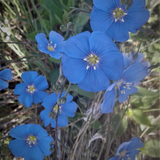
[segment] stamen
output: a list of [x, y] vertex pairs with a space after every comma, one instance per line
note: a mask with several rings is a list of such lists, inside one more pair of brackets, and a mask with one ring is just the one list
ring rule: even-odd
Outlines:
[[36, 137], [32, 135], [31, 135], [26, 139], [26, 143], [30, 146], [28, 147], [31, 147], [36, 144]]
[[123, 90], [122, 89], [121, 94], [125, 94], [125, 90]]
[[86, 58], [83, 59], [84, 61], [88, 61], [88, 59]]
[[29, 86], [28, 84], [27, 92], [32, 93], [35, 91], [35, 87], [32, 85]]
[[58, 112], [58, 108], [59, 108], [59, 112], [61, 112], [62, 109], [61, 106], [60, 106], [56, 104], [53, 108], [53, 110], [56, 114]]
[[121, 21], [124, 22], [124, 20], [125, 19], [121, 18]]
[[93, 70], [96, 70], [96, 66], [92, 67], [95, 69]]
[[115, 19], [115, 23], [116, 22], [119, 20], [121, 20], [123, 23], [124, 21], [123, 17], [127, 15], [127, 12], [126, 14], [122, 8], [117, 8], [113, 11], [113, 15]]
[[88, 64], [86, 68], [88, 70], [90, 66]]

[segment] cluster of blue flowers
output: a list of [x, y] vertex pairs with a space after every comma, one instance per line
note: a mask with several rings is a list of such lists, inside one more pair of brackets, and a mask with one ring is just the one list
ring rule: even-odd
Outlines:
[[[127, 100], [129, 95], [136, 93], [138, 90], [135, 86], [139, 84], [141, 80], [149, 74], [149, 63], [145, 61], [142, 53], [138, 53], [138, 57], [135, 61], [133, 58], [133, 54], [128, 55], [124, 53], [121, 53], [113, 41], [123, 42], [129, 39], [129, 32], [135, 33], [149, 20], [149, 11], [145, 7], [145, 0], [133, 0], [133, 4], [127, 11], [125, 5], [121, 5], [119, 0], [93, 0], [94, 5], [90, 15], [90, 22], [93, 32], [91, 33], [87, 31], [71, 37], [65, 41], [63, 37], [54, 31], [49, 32], [49, 42], [43, 32], [36, 35], [36, 40], [38, 44], [38, 49], [42, 52], [47, 54], [56, 59], [60, 59], [62, 56], [62, 68], [64, 76], [73, 84], [77, 84], [82, 90], [94, 92], [106, 90], [103, 101], [101, 105], [101, 109], [102, 113], [108, 113], [112, 112], [117, 94], [117, 88], [119, 93], [119, 101], [120, 103]], [[40, 114], [45, 126], [51, 125], [52, 128], [60, 127], [64, 127], [68, 125], [68, 121], [67, 117], [74, 117], [77, 106], [71, 95], [64, 92], [57, 95], [54, 93], [48, 95], [44, 90], [48, 88], [48, 84], [46, 78], [43, 76], [38, 76], [38, 73], [34, 71], [27, 71], [22, 74], [23, 83], [17, 85], [14, 91], [15, 95], [19, 95], [18, 101], [27, 107], [31, 106], [33, 102], [37, 104], [42, 102], [42, 106], [45, 108]], [[41, 126], [33, 124], [26, 125], [21, 125], [14, 128], [10, 131], [10, 135], [16, 139], [10, 142], [9, 147], [14, 155], [18, 157], [22, 156], [27, 160], [40, 160], [49, 154], [50, 142], [53, 140]], [[133, 138], [133, 139], [120, 145], [115, 156], [109, 160], [135, 159], [135, 155], [141, 151], [136, 149], [143, 147], [143, 144], [140, 140], [140, 138]], [[7, 80], [11, 80], [12, 75], [9, 69], [0, 72], [0, 82], [1, 82], [0, 89], [3, 89], [7, 87], [6, 82], [1, 79]], [[59, 99], [62, 97], [66, 98], [66, 102], [60, 104]], [[110, 84], [112, 80], [114, 83]], [[4, 76], [5, 74], [9, 76]]]

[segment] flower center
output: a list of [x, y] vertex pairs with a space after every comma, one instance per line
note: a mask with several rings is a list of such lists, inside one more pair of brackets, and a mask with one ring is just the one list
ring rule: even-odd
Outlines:
[[120, 151], [119, 158], [120, 160], [122, 157], [122, 160], [126, 160], [124, 159], [129, 160], [130, 160], [129, 155], [127, 155], [125, 150], [121, 152]]
[[56, 47], [56, 44], [52, 45], [52, 41], [49, 43], [48, 44], [47, 49], [50, 51], [54, 51]]
[[35, 87], [33, 85], [29, 85], [31, 86], [28, 86], [27, 90], [29, 93], [33, 93], [35, 91]]
[[[121, 92], [121, 94], [125, 94], [125, 89], [132, 89], [130, 87], [131, 85], [130, 83], [125, 83], [123, 81], [120, 81], [117, 83], [117, 87], [120, 88], [120, 92]], [[121, 86], [122, 86], [122, 87]], [[121, 87], [121, 88], [120, 87]]]
[[90, 66], [93, 66], [94, 70], [96, 70], [96, 66], [99, 62], [99, 60], [98, 56], [94, 55], [96, 54], [91, 54], [86, 58], [84, 58], [84, 61], [86, 61], [90, 64], [88, 65], [87, 65], [86, 69], [89, 69]]
[[36, 137], [32, 135], [30, 135], [27, 139], [26, 143], [31, 147], [36, 144]]
[[49, 111], [49, 117], [53, 119], [56, 119], [57, 114], [58, 110], [58, 107], [59, 107], [59, 114], [60, 114], [62, 110], [61, 106], [58, 106], [59, 105], [57, 104], [56, 104], [51, 111], [50, 113]]
[[116, 23], [118, 19], [119, 20], [120, 19], [123, 23], [124, 21], [123, 17], [126, 15], [127, 15], [127, 12], [126, 14], [122, 8], [118, 8], [113, 11], [113, 15], [115, 19], [115, 21]]

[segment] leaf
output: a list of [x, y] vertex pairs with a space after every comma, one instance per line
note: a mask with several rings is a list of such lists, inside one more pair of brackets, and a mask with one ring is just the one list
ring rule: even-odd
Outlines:
[[[127, 120], [125, 116], [123, 118], [122, 117], [123, 113], [121, 111], [120, 113], [114, 116], [111, 121], [112, 123], [113, 128], [114, 128], [115, 130], [118, 125], [120, 121], [121, 121], [121, 122], [118, 129], [116, 133], [117, 136], [121, 136], [127, 128], [128, 124]], [[121, 119], [122, 118], [122, 121]]]
[[130, 107], [127, 111], [127, 114], [130, 119], [134, 120], [139, 124], [141, 124], [145, 126], [151, 126], [151, 124], [146, 114], [145, 113], [144, 114], [142, 110], [138, 109], [130, 109]]
[[78, 87], [78, 85], [71, 85], [71, 86], [69, 90], [69, 91], [73, 91], [79, 94], [92, 99], [94, 97], [94, 93], [92, 92], [88, 92], [83, 90]]
[[49, 61], [56, 63], [58, 63], [58, 65], [61, 61], [61, 59], [56, 59], [52, 57], [47, 58], [49, 59]]
[[50, 80], [52, 86], [58, 78], [59, 74], [59, 69], [54, 69], [54, 70], [50, 72]]
[[144, 147], [142, 148], [141, 152], [151, 157], [158, 158], [160, 158], [160, 141], [153, 139], [149, 139], [148, 141], [144, 143]]
[[94, 129], [99, 129], [99, 128], [101, 125], [99, 121], [97, 119], [92, 125], [91, 123], [91, 128]]

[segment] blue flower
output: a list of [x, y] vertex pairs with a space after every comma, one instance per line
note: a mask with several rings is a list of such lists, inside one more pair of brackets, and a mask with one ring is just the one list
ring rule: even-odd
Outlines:
[[[1, 71], [0, 72], [0, 90], [2, 90], [8, 87], [8, 83], [3, 80], [9, 81], [12, 80], [13, 76], [13, 75], [10, 69], [5, 69]], [[0, 67], [1, 69], [1, 65]]]
[[129, 95], [136, 93], [138, 90], [134, 85], [135, 83], [139, 83], [140, 79], [141, 80], [148, 75], [148, 67], [146, 67], [143, 63], [139, 62], [137, 62], [132, 65], [125, 70], [124, 71], [121, 78], [116, 82], [112, 84], [112, 85], [108, 87], [104, 95], [104, 99], [101, 105], [101, 109], [102, 113], [108, 113], [113, 112], [113, 109], [115, 102], [117, 94], [117, 89], [115, 88], [118, 88], [119, 92], [119, 101], [120, 103], [127, 100]]
[[101, 31], [105, 32], [105, 33], [116, 41], [121, 42], [123, 42], [129, 39], [129, 32], [136, 33], [148, 20], [150, 16], [150, 15], [149, 11], [145, 9], [145, 0], [133, 0], [133, 5], [127, 10], [125, 9], [125, 5], [121, 6], [120, 4], [120, 0], [93, 0], [94, 5], [92, 11], [91, 10], [90, 21], [91, 27], [93, 31]]
[[18, 97], [18, 101], [27, 107], [30, 107], [34, 101], [35, 104], [37, 104], [43, 101], [44, 99], [48, 94], [41, 90], [44, 90], [48, 88], [48, 83], [45, 77], [41, 75], [39, 77], [38, 74], [36, 71], [27, 71], [23, 73], [22, 73], [21, 77], [24, 82], [24, 83], [17, 84], [15, 88], [14, 93], [16, 95], [21, 95]]
[[48, 156], [51, 154], [50, 149], [50, 144], [53, 139], [50, 135], [49, 137], [48, 134], [40, 125], [36, 124], [26, 124], [17, 126], [16, 127], [11, 129], [10, 133], [11, 134], [9, 135], [16, 139], [10, 141], [9, 146], [9, 148], [14, 156], [18, 157], [22, 157], [23, 156], [25, 160], [43, 160], [44, 158], [44, 156]]
[[115, 156], [109, 159], [110, 160], [135, 160], [135, 155], [139, 153], [140, 152], [142, 151], [138, 150], [136, 150], [143, 147], [144, 145], [141, 141], [141, 139], [137, 137], [135, 137], [133, 138], [128, 142], [125, 142], [121, 144], [118, 148], [117, 152]]
[[118, 49], [114, 43], [105, 33], [101, 32], [94, 32], [90, 33], [88, 32], [84, 32], [79, 34], [68, 39], [64, 44], [64, 49], [65, 55], [63, 55], [62, 60], [63, 67], [62, 67], [64, 75], [70, 82], [74, 84], [78, 83], [78, 86], [82, 89], [86, 91], [91, 91], [93, 92], [105, 90], [110, 85], [110, 81], [108, 80], [118, 80], [122, 74], [124, 65], [123, 58], [122, 54], [118, 51]]
[[64, 38], [61, 35], [54, 31], [51, 31], [49, 35], [49, 44], [48, 41], [44, 33], [40, 33], [35, 36], [37, 37], [35, 37], [38, 44], [38, 49], [42, 52], [48, 54], [52, 57], [56, 59], [60, 59], [60, 58], [63, 54], [61, 53], [62, 49], [63, 43]]
[[[57, 102], [60, 96], [60, 94], [56, 95], [57, 94], [53, 93], [51, 94], [45, 98], [42, 104], [46, 109], [41, 112], [40, 114], [41, 118], [43, 121], [45, 126], [48, 126], [51, 122], [51, 126], [54, 128], [56, 128], [56, 121], [55, 121], [57, 113], [58, 112], [59, 114], [58, 116], [57, 127], [64, 127], [68, 125], [68, 120], [66, 116], [70, 117], [74, 117], [75, 116], [75, 112], [77, 109], [77, 104], [75, 102], [71, 102], [73, 98], [69, 93], [67, 96], [66, 103], [57, 105]], [[62, 98], [65, 94], [65, 93], [64, 91], [61, 96]], [[59, 112], [57, 111], [59, 110]]]

